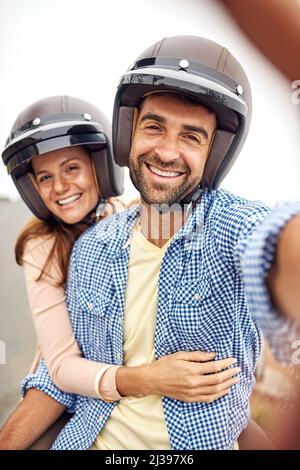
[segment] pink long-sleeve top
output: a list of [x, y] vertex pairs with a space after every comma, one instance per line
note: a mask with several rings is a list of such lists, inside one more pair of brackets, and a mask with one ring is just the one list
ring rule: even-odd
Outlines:
[[65, 392], [74, 393], [95, 398], [100, 398], [106, 401], [113, 401], [121, 398], [117, 391], [116, 386], [115, 374], [118, 367], [85, 359], [82, 355], [73, 333], [67, 309], [65, 292], [63, 287], [58, 287], [57, 282], [60, 278], [60, 271], [57, 263], [54, 259], [40, 280], [37, 280], [44, 266], [53, 245], [53, 238], [49, 237], [38, 237], [27, 242], [23, 259], [27, 291], [39, 344], [50, 375], [55, 385]]

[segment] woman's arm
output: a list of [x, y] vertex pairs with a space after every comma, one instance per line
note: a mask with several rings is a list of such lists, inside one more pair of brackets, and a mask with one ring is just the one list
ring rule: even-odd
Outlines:
[[[24, 266], [27, 291], [39, 344], [50, 375], [55, 385], [65, 392], [73, 393], [96, 398], [100, 398], [99, 387], [103, 373], [110, 367], [117, 367], [110, 364], [99, 363], [83, 358], [73, 333], [66, 306], [64, 289], [57, 286], [57, 281], [59, 277], [59, 272], [54, 262], [41, 280], [37, 280], [48, 256], [52, 241], [40, 239], [27, 244], [24, 259]], [[108, 401], [118, 399], [119, 395], [112, 388], [111, 395], [106, 397]]]

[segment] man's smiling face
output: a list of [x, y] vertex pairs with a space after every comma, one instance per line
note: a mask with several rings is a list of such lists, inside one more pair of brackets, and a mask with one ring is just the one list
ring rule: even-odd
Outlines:
[[148, 204], [166, 204], [171, 205], [179, 202], [196, 188], [200, 181], [202, 176], [216, 125], [216, 115], [204, 107], [184, 100], [176, 95], [159, 93], [150, 95], [145, 98], [141, 106], [133, 138], [129, 161], [131, 180], [141, 194], [143, 201]]

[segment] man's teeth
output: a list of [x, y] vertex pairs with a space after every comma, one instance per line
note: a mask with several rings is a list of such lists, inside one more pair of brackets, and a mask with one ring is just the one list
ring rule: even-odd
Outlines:
[[178, 172], [169, 172], [160, 170], [151, 165], [149, 165], [150, 171], [160, 176], [167, 177], [175, 177], [180, 175], [182, 173]]
[[59, 205], [65, 205], [70, 203], [73, 202], [81, 197], [81, 194], [76, 194], [74, 195], [73, 195], [67, 198], [63, 199], [57, 201]]

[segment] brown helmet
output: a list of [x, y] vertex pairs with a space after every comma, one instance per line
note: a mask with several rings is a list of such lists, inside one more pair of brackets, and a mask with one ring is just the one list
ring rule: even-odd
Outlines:
[[53, 96], [37, 101], [20, 113], [13, 126], [2, 155], [3, 160], [21, 196], [27, 205], [38, 218], [46, 220], [52, 216], [35, 187], [29, 175], [32, 171], [31, 160], [48, 152], [72, 146], [85, 146], [90, 153], [95, 170], [95, 174], [102, 198], [120, 195], [123, 190], [124, 170], [115, 163], [111, 150], [111, 125], [103, 113], [90, 103], [73, 97], [65, 96]]
[[157, 91], [174, 91], [188, 96], [211, 108], [217, 115], [218, 125], [208, 160], [206, 164], [200, 187], [217, 188], [235, 161], [242, 147], [248, 132], [251, 115], [251, 92], [249, 82], [241, 65], [227, 49], [212, 41], [204, 38], [193, 36], [176, 36], [162, 39], [142, 53], [135, 62], [121, 78], [115, 99], [113, 119], [113, 147], [116, 162], [122, 166], [128, 166], [135, 110], [140, 104], [146, 94]]

